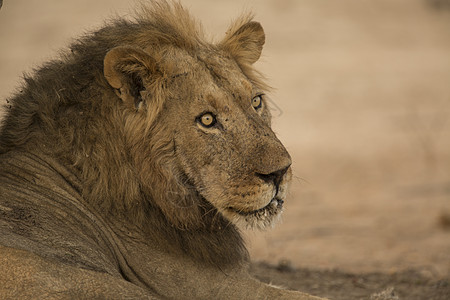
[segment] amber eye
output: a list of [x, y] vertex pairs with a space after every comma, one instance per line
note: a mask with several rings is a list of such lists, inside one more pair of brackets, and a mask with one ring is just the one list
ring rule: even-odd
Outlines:
[[262, 96], [260, 95], [255, 96], [252, 100], [252, 105], [255, 110], [259, 110], [257, 109], [261, 108], [262, 104]]
[[216, 122], [216, 120], [215, 116], [211, 113], [207, 112], [198, 117], [197, 119], [203, 126], [208, 128], [214, 126]]

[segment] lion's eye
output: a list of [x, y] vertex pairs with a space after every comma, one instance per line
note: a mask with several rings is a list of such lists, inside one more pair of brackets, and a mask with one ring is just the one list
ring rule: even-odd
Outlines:
[[260, 95], [255, 96], [252, 100], [252, 106], [255, 110], [259, 110], [257, 109], [261, 108], [262, 104], [262, 96]]
[[209, 113], [205, 113], [199, 117], [198, 116], [198, 120], [203, 126], [208, 128], [214, 126], [216, 122], [216, 120], [215, 116], [211, 113], [207, 112]]

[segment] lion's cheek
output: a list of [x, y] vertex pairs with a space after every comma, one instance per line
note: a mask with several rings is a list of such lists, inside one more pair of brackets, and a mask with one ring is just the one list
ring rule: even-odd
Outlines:
[[261, 185], [257, 184], [242, 184], [235, 186], [228, 191], [229, 200], [228, 201], [228, 207], [232, 207], [236, 210], [247, 212], [257, 210], [265, 206], [273, 199], [275, 195], [275, 191], [273, 186], [265, 184]]
[[267, 184], [263, 184], [249, 180], [247, 182], [241, 179], [232, 180], [228, 175], [222, 174], [218, 174], [214, 172], [209, 172], [202, 177], [202, 187], [199, 192], [205, 199], [216, 207], [219, 211], [232, 209], [233, 210], [247, 212], [259, 209], [267, 205], [275, 196], [276, 192], [274, 186]]

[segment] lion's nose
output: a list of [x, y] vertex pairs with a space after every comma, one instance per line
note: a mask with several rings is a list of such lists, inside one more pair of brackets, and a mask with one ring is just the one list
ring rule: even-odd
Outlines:
[[290, 166], [290, 163], [288, 166], [274, 172], [272, 172], [268, 174], [256, 173], [257, 176], [266, 182], [271, 183], [278, 187], [282, 180], [284, 175], [285, 175], [288, 170]]

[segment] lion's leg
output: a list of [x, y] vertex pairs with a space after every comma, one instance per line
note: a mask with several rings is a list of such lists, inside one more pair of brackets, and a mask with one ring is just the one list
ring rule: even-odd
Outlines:
[[120, 278], [113, 277], [112, 275], [74, 267], [65, 264], [47, 260], [30, 252], [7, 247], [0, 246], [0, 299], [115, 299], [155, 299], [148, 292], [137, 286]]
[[268, 296], [263, 299], [284, 299], [289, 300], [287, 299], [307, 300], [327, 300], [327, 298], [323, 298], [304, 293], [296, 291], [286, 290], [281, 289], [276, 287], [269, 286], [269, 288], [271, 288], [275, 289], [268, 292]]
[[[245, 299], [267, 299], [304, 300], [328, 300], [325, 298], [317, 297], [304, 293], [296, 291], [287, 290], [271, 285], [263, 283], [251, 278], [250, 281], [234, 280], [236, 282], [229, 284], [237, 289], [235, 290], [243, 291], [247, 291], [248, 294]], [[241, 300], [243, 295], [237, 295]]]

